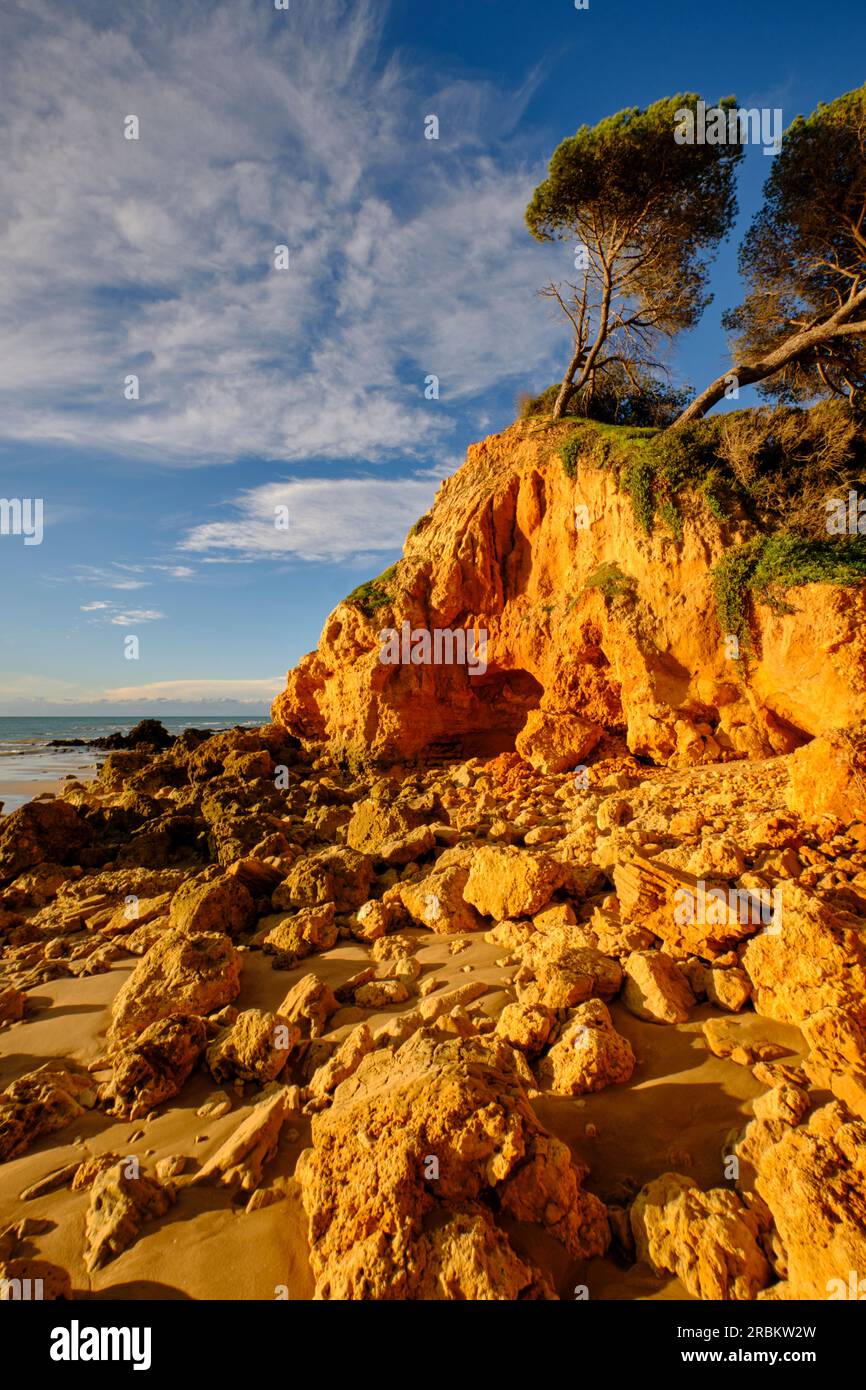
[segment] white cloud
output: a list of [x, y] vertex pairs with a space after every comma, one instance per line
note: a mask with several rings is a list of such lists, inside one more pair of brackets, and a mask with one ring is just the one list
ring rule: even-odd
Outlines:
[[[431, 504], [436, 488], [430, 476], [401, 479], [386, 479], [365, 477], [293, 479], [252, 489], [230, 503], [234, 514], [228, 519], [195, 526], [180, 545], [192, 552], [223, 552], [222, 558], [237, 559], [294, 557], [308, 561], [340, 561], [366, 553], [400, 550], [408, 529]], [[288, 507], [288, 529], [277, 529], [276, 520], [286, 514], [276, 509]]]
[[[376, 462], [393, 450], [414, 455], [448, 447], [449, 406], [512, 376], [523, 385], [547, 363], [556, 338], [534, 289], [547, 278], [547, 251], [533, 244], [523, 225], [523, 206], [541, 170], [497, 165], [479, 153], [481, 141], [512, 128], [536, 80], [508, 97], [483, 83], [454, 82], [416, 101], [410, 74], [380, 60], [375, 46], [385, 7], [370, 0], [312, 0], [277, 15], [263, 0], [189, 0], [107, 9], [108, 27], [89, 18], [94, 7], [48, 1], [5, 7], [0, 24], [5, 73], [0, 99], [4, 144], [0, 254], [6, 348], [1, 404], [7, 437], [113, 449], [178, 466], [225, 461], [247, 452], [281, 460], [355, 458]], [[440, 115], [440, 141], [424, 141], [422, 120], [429, 110]], [[425, 402], [422, 383], [429, 372], [441, 377], [441, 400]], [[291, 269], [272, 269], [274, 245], [290, 246]], [[124, 377], [140, 376], [140, 401], [123, 400]], [[123, 118], [140, 117], [140, 141], [123, 139]]]
[[4, 676], [0, 680], [0, 715], [28, 714], [57, 715], [82, 713], [91, 710], [108, 718], [151, 713], [156, 716], [173, 713], [205, 716], [230, 714], [245, 707], [252, 713], [265, 713], [277, 693], [285, 686], [284, 678], [275, 676], [261, 679], [233, 679], [181, 678], [150, 683], [109, 688], [84, 686], [79, 682], [59, 679], [41, 674], [22, 673]]
[[[80, 606], [80, 611], [87, 613], [100, 613], [103, 621], [115, 626], [128, 626], [162, 620], [166, 616], [163, 612], [153, 609], [135, 609], [123, 608], [118, 604], [111, 601], [95, 601]], [[100, 622], [98, 618], [88, 620], [94, 622]]]
[[[158, 578], [185, 579], [195, 576], [195, 570], [189, 566], [170, 562], [149, 560], [142, 563], [134, 564], [113, 561], [101, 566], [79, 564], [72, 567], [71, 576], [50, 576], [49, 583], [67, 583], [69, 577], [79, 583], [96, 584], [103, 588], [119, 591], [134, 591], [148, 587], [153, 583], [153, 578], [132, 578], [133, 574], [154, 576]], [[108, 606], [104, 601], [81, 606], [84, 612]]]
[[133, 625], [162, 620], [166, 615], [159, 610], [145, 609], [128, 609], [122, 612], [114, 612], [109, 620], [112, 625], [127, 627]]
[[113, 701], [187, 701], [210, 700], [254, 702], [270, 701], [285, 686], [285, 678], [272, 677], [263, 679], [175, 679], [139, 685], [111, 688], [103, 691], [103, 698]]

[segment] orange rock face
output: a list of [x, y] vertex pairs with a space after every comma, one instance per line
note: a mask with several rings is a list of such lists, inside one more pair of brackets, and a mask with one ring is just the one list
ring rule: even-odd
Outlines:
[[[568, 478], [556, 452], [567, 432], [528, 421], [470, 447], [464, 466], [443, 484], [425, 522], [408, 537], [396, 572], [382, 583], [369, 617], [355, 603], [343, 602], [328, 617], [316, 652], [303, 658], [274, 704], [273, 718], [310, 746], [326, 739], [334, 752], [354, 762], [397, 761], [421, 754], [492, 755], [515, 747], [541, 770], [561, 770], [584, 760], [600, 728], [625, 730], [633, 753], [683, 765], [712, 761], [731, 752], [753, 756], [790, 751], [811, 736], [856, 723], [866, 715], [866, 599], [861, 591], [816, 584], [790, 590], [785, 614], [757, 607], [759, 660], [750, 664], [748, 685], [729, 653], [717, 619], [711, 569], [727, 548], [720, 524], [696, 501], [685, 518], [681, 546], [661, 526], [648, 538], [635, 522], [631, 502], [610, 471], [583, 464]], [[460, 651], [455, 637], [440, 643], [440, 659], [415, 664], [380, 660], [391, 632], [401, 633], [406, 622], [410, 634], [427, 632], [435, 659], [435, 634], [479, 633], [474, 660], [446, 662]], [[612, 565], [622, 578], [619, 596], [603, 585]], [[576, 529], [576, 507], [589, 524]]]

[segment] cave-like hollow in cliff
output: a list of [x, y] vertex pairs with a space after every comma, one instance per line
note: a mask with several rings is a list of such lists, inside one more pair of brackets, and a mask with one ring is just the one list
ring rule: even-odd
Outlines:
[[464, 720], [465, 727], [459, 727], [459, 718], [455, 717], [455, 728], [446, 736], [433, 739], [424, 752], [424, 760], [480, 758], [488, 758], [514, 751], [516, 738], [530, 711], [538, 707], [544, 691], [538, 680], [524, 669], [503, 669], [490, 664], [484, 674], [471, 677], [471, 687], [475, 697], [469, 718]]

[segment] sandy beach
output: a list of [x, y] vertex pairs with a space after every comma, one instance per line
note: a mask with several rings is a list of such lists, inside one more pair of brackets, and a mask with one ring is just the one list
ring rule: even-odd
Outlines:
[[[18, 813], [0, 842], [8, 883], [2, 894], [6, 1024], [0, 1034], [0, 1230], [21, 1230], [18, 1259], [47, 1261], [77, 1299], [274, 1299], [432, 1297], [657, 1300], [796, 1295], [836, 1265], [812, 1267], [811, 1237], [792, 1236], [797, 1286], [771, 1266], [757, 1235], [787, 1218], [787, 1177], [763, 1199], [756, 1184], [778, 1112], [832, 1118], [835, 1093], [847, 1084], [834, 1058], [817, 1068], [798, 1023], [811, 960], [862, 888], [866, 856], [859, 836], [822, 838], [782, 816], [786, 760], [647, 771], [619, 751], [593, 765], [594, 791], [531, 769], [514, 755], [370, 780], [306, 761], [274, 727], [178, 741], [170, 753], [114, 752], [94, 782]], [[729, 856], [756, 823], [767, 836], [803, 841], [799, 853], [761, 852], [766, 874], [838, 864], [841, 899], [813, 906], [788, 882], [784, 899], [806, 935], [791, 942], [736, 919], [684, 927], [685, 943], [663, 895]], [[418, 1256], [397, 1254], [357, 1232], [398, 1226]], [[418, 1176], [429, 1157], [458, 1168], [447, 1189]], [[460, 1261], [435, 1244], [443, 1223], [454, 1222]], [[402, 1290], [397, 1280], [424, 1277], [425, 1266], [439, 1283]], [[774, 1002], [782, 975], [792, 981], [783, 1014]], [[291, 765], [289, 788], [275, 787], [275, 765]], [[689, 1223], [678, 1216], [683, 1193], [692, 1194]], [[617, 823], [627, 794], [630, 820]]]
[[[62, 795], [63, 788], [72, 775], [68, 774], [62, 777], [49, 776], [27, 779], [7, 779], [0, 777], [0, 815], [7, 815], [20, 806], [37, 797], [47, 794], [55, 796]], [[84, 769], [77, 774], [77, 780], [89, 780], [95, 775], [96, 768]]]
[[[76, 1298], [274, 1299], [311, 1299], [315, 1282], [309, 1265], [307, 1221], [293, 1173], [300, 1152], [310, 1144], [310, 1119], [298, 1116], [284, 1131], [267, 1179], [286, 1182], [285, 1200], [251, 1213], [228, 1192], [215, 1186], [186, 1188], [167, 1215], [145, 1225], [139, 1238], [106, 1267], [89, 1276], [82, 1259], [84, 1226], [91, 1194], [59, 1190], [21, 1205], [18, 1194], [60, 1167], [99, 1154], [137, 1155], [150, 1166], [175, 1154], [186, 1154], [198, 1166], [214, 1154], [249, 1113], [257, 1096], [250, 1086], [233, 1091], [232, 1111], [215, 1121], [198, 1118], [195, 1111], [216, 1088], [205, 1074], [190, 1080], [179, 1100], [145, 1121], [113, 1121], [96, 1111], [74, 1127], [0, 1167], [0, 1228], [24, 1215], [49, 1221], [49, 1229], [33, 1241], [40, 1256], [69, 1270]], [[657, 1172], [677, 1167], [708, 1187], [718, 1180], [720, 1136], [744, 1126], [753, 1100], [764, 1089], [747, 1068], [709, 1053], [702, 1042], [701, 1023], [720, 1012], [704, 1004], [683, 1028], [666, 1028], [636, 1019], [616, 1003], [611, 1009], [617, 1029], [632, 1042], [641, 1070], [632, 1085], [578, 1098], [539, 1096], [533, 1103], [539, 1118], [593, 1173], [587, 1187], [612, 1203]], [[67, 1056], [90, 1068], [104, 1057], [112, 1000], [136, 961], [130, 957], [99, 976], [51, 982], [30, 992], [28, 1019], [0, 1033], [0, 1090], [51, 1057]], [[596, 1297], [614, 1299], [691, 1297], [677, 1278], [662, 1279], [643, 1264], [626, 1267], [612, 1257], [578, 1264], [548, 1235], [524, 1223], [510, 1223], [508, 1236], [518, 1253], [549, 1270], [561, 1297], [568, 1300], [575, 1285], [589, 1282]], [[496, 964], [502, 949], [470, 934], [444, 939], [418, 928], [410, 931], [423, 979], [439, 980], [437, 993], [445, 994], [472, 978], [490, 986], [480, 1002], [486, 1015], [495, 1018], [507, 1001], [513, 973]], [[289, 988], [309, 971], [305, 964], [290, 972], [274, 970], [262, 953], [245, 951], [239, 1009], [275, 1009]], [[335, 990], [367, 963], [370, 951], [359, 943], [344, 943], [315, 961], [315, 972]], [[364, 1017], [371, 1028], [413, 1007], [414, 1001], [387, 1013], [346, 1007], [333, 1016], [329, 1036], [340, 1040]], [[778, 1042], [794, 1065], [803, 1046], [797, 1029], [760, 1020], [761, 1033]], [[745, 1036], [756, 1028], [753, 1014], [736, 1021]], [[106, 1080], [111, 1069], [100, 1069], [94, 1079]]]

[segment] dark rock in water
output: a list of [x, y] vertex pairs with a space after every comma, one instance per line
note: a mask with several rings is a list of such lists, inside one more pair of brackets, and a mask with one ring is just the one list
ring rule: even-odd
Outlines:
[[[161, 721], [153, 719], [144, 719], [134, 726], [127, 736], [119, 732], [89, 740], [77, 738], [51, 740], [48, 747], [93, 747], [111, 751], [117, 751], [145, 747], [160, 750], [173, 746], [176, 740], [165, 728]], [[195, 747], [197, 743], [210, 736], [209, 731], [187, 730], [186, 734], [193, 733], [200, 736], [190, 746]]]
[[161, 721], [153, 719], [146, 719], [139, 722], [128, 734], [129, 746], [134, 747], [142, 745], [164, 748], [171, 746], [174, 741], [174, 736], [167, 731]]

